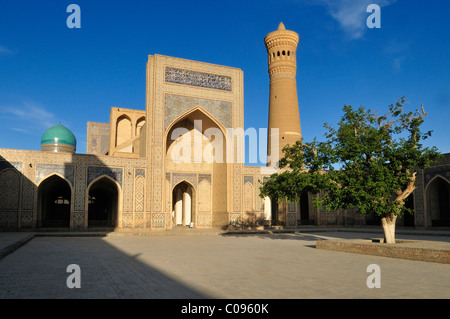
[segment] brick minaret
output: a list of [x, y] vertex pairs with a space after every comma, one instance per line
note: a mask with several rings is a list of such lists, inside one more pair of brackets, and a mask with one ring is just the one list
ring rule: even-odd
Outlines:
[[[283, 157], [282, 148], [288, 144], [292, 145], [301, 138], [301, 131], [296, 80], [296, 51], [299, 39], [298, 33], [287, 30], [281, 22], [277, 30], [272, 32], [267, 35], [264, 40], [268, 55], [268, 69], [270, 80], [270, 85], [268, 139], [268, 156], [274, 154], [278, 151], [278, 160]], [[271, 143], [272, 133], [271, 128], [279, 128], [278, 141], [278, 146]], [[272, 166], [277, 165], [269, 156], [267, 165]], [[277, 138], [274, 134], [273, 138]]]

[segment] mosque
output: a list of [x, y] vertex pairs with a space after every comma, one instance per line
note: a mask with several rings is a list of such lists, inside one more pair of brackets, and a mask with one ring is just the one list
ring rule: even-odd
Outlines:
[[[369, 225], [379, 223], [373, 216], [361, 216], [351, 211], [328, 211], [312, 206], [312, 194], [304, 193], [298, 203], [281, 203], [259, 196], [260, 183], [270, 176], [270, 172], [284, 145], [293, 143], [301, 137], [301, 131], [296, 79], [298, 33], [287, 30], [281, 22], [279, 27], [264, 38], [267, 51], [270, 86], [268, 125], [268, 158], [272, 159], [266, 167], [248, 166], [239, 160], [241, 147], [238, 136], [230, 135], [230, 129], [243, 129], [243, 73], [241, 69], [159, 55], [149, 55], [146, 68], [146, 111], [111, 107], [109, 123], [87, 122], [86, 154], [76, 153], [77, 140], [70, 130], [61, 124], [51, 127], [42, 135], [40, 151], [0, 149], [0, 229], [5, 231], [31, 231], [54, 229], [84, 230], [99, 229], [130, 231], [166, 230], [176, 227], [199, 228], [212, 228], [255, 221], [262, 226], [279, 225], [285, 227], [296, 227], [300, 225], [333, 226]], [[415, 210], [414, 216], [406, 216], [398, 221], [399, 225], [420, 228], [450, 226], [450, 153], [437, 164], [418, 174], [416, 189], [407, 204]]]

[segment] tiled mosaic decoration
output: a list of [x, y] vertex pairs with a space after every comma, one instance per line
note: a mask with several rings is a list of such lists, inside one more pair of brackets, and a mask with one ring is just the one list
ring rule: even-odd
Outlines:
[[163, 213], [153, 213], [152, 216], [152, 224], [154, 228], [164, 228], [165, 226], [165, 214]]
[[136, 213], [135, 215], [134, 228], [138, 228], [140, 229], [145, 227], [144, 216], [144, 214], [142, 213]]
[[133, 228], [133, 214], [131, 213], [123, 213], [122, 216], [122, 227], [125, 228]]
[[1, 211], [0, 214], [0, 229], [9, 230], [16, 230], [18, 227], [18, 216], [16, 211]]
[[87, 185], [88, 185], [99, 176], [106, 175], [112, 178], [116, 181], [122, 186], [122, 182], [123, 170], [122, 168], [100, 167], [93, 166], [89, 166], [88, 168], [87, 175]]
[[84, 228], [85, 216], [85, 212], [80, 212], [75, 211], [73, 214], [73, 227], [76, 229], [82, 229]]
[[[163, 182], [164, 178], [164, 164], [165, 124], [165, 100], [168, 95], [173, 95], [215, 101], [223, 101], [231, 104], [231, 127], [243, 127], [243, 121], [242, 70], [194, 61], [157, 55], [149, 57], [147, 68], [147, 112], [148, 126], [153, 128], [147, 132], [147, 140], [153, 141], [152, 147], [147, 149], [147, 157], [151, 163], [152, 175], [148, 180], [152, 196], [148, 198], [148, 207], [151, 207], [152, 212], [160, 212], [168, 205], [164, 200], [165, 186]], [[232, 86], [227, 91], [214, 86], [205, 88], [201, 86], [189, 85], [182, 80], [169, 79], [165, 77], [167, 68], [191, 71], [231, 78]], [[242, 187], [241, 180], [240, 164], [234, 164], [230, 178], [234, 181], [227, 180], [233, 184], [232, 200], [233, 210], [241, 211], [241, 191]], [[182, 71], [184, 75], [190, 73]]]
[[242, 221], [242, 217], [240, 213], [231, 213], [230, 216], [230, 223], [233, 224], [240, 224]]
[[244, 186], [244, 190], [243, 194], [244, 200], [244, 212], [252, 212], [254, 209], [254, 190], [252, 185], [250, 182], [246, 182]]
[[288, 226], [296, 226], [297, 224], [297, 220], [296, 213], [288, 213]]
[[212, 226], [212, 222], [211, 213], [199, 213], [197, 219], [197, 226], [200, 227], [210, 227]]
[[193, 173], [173, 173], [172, 176], [172, 188], [178, 184], [180, 182], [184, 180], [190, 183], [195, 187], [193, 188], [197, 188], [197, 175]]
[[20, 162], [11, 162], [0, 160], [0, 171], [5, 170], [3, 169], [11, 168], [16, 170], [20, 172], [22, 171], [22, 163]]
[[200, 106], [208, 112], [226, 128], [231, 127], [231, 110], [232, 106], [231, 102], [184, 96], [169, 94], [165, 94], [165, 109], [164, 122], [165, 130], [167, 130], [168, 126], [177, 118], [181, 115], [194, 108]]
[[33, 222], [33, 212], [31, 211], [22, 211], [21, 214], [21, 228], [27, 229], [33, 227], [32, 220]]
[[201, 212], [209, 212], [211, 209], [211, 186], [210, 182], [206, 179], [204, 179], [199, 183], [198, 192], [198, 211]]
[[19, 206], [20, 186], [20, 178], [19, 173], [12, 169], [7, 169], [0, 172], [0, 211], [11, 210], [17, 210]]
[[138, 212], [143, 212], [144, 210], [144, 199], [145, 185], [145, 181], [144, 177], [140, 176], [138, 176], [135, 180], [135, 199], [134, 197], [135, 203], [135, 211]]
[[232, 91], [232, 82], [231, 77], [195, 71], [170, 67], [165, 67], [165, 81], [168, 82], [187, 85], [228, 91]]
[[36, 183], [39, 184], [43, 179], [52, 174], [56, 173], [62, 176], [68, 180], [73, 186], [74, 184], [74, 165], [68, 164], [44, 164], [40, 163], [36, 165]]

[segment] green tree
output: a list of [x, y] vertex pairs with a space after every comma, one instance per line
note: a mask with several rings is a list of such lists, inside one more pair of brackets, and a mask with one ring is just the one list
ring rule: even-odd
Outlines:
[[346, 105], [343, 108], [343, 115], [336, 129], [325, 123], [325, 142], [319, 142], [315, 139], [306, 143], [301, 140], [294, 145], [283, 148], [284, 156], [279, 163], [279, 171], [271, 176], [261, 187], [261, 197], [267, 196], [281, 200], [298, 201], [300, 192], [307, 191], [320, 196], [315, 196], [315, 206], [324, 206], [329, 211], [338, 209], [356, 208], [359, 213], [364, 215], [371, 212], [381, 217], [386, 243], [395, 243], [395, 220], [405, 212], [412, 213], [404, 204], [407, 197], [414, 191], [417, 171], [429, 166], [441, 156], [436, 147], [429, 148], [422, 145], [422, 141], [431, 136], [431, 131], [423, 132], [420, 129], [426, 115], [423, 107], [415, 112], [404, 112], [405, 99], [403, 98], [396, 103], [389, 106], [389, 111], [384, 115], [380, 116], [365, 107], [354, 108]]

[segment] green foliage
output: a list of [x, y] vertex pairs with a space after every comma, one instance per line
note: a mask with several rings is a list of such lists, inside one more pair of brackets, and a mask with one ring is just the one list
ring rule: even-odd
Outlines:
[[428, 148], [422, 146], [421, 142], [431, 136], [431, 132], [421, 132], [420, 127], [426, 114], [422, 107], [422, 113], [405, 112], [403, 108], [406, 100], [402, 99], [395, 104], [389, 105], [389, 112], [381, 117], [363, 107], [355, 109], [348, 105], [343, 106], [343, 115], [336, 129], [326, 123], [324, 125], [326, 130], [324, 142], [313, 141], [305, 144], [301, 139], [296, 144], [283, 149], [285, 155], [280, 161], [281, 172], [272, 175], [261, 187], [261, 197], [267, 196], [281, 200], [298, 201], [300, 192], [308, 191], [314, 194], [320, 194], [315, 201], [316, 205], [323, 205], [329, 210], [344, 208], [358, 208], [359, 213], [364, 214], [371, 212], [382, 217], [393, 214], [399, 216], [405, 211], [404, 201], [413, 188], [415, 172], [431, 165], [440, 155], [436, 147]]

